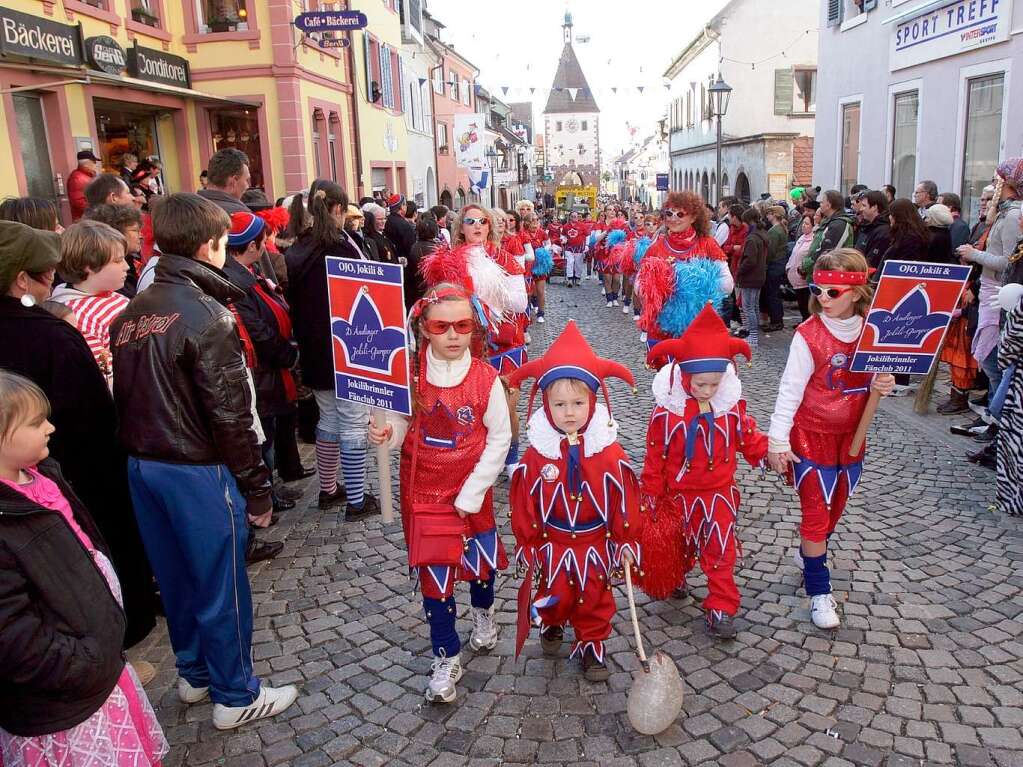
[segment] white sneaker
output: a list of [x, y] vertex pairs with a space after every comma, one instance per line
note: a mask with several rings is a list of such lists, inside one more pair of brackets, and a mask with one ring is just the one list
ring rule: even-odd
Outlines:
[[498, 628], [493, 616], [494, 612], [494, 605], [489, 608], [471, 608], [473, 627], [469, 642], [470, 648], [475, 651], [491, 650], [496, 646], [498, 639]]
[[631, 307], [627, 305], [622, 305], [622, 313], [628, 315], [631, 310]]
[[641, 343], [647, 343], [648, 339], [648, 334], [645, 330], [640, 333], [640, 339]]
[[836, 611], [837, 603], [831, 594], [824, 594], [811, 597], [810, 615], [813, 622], [818, 628], [825, 629], [830, 629], [837, 628], [840, 624], [840, 619]]
[[188, 704], [195, 704], [203, 701], [207, 699], [209, 695], [209, 687], [201, 687], [197, 688], [192, 686], [183, 678], [179, 677], [177, 688], [179, 700], [183, 703]]
[[545, 318], [542, 314], [537, 317], [537, 323], [540, 324], [545, 324]]
[[452, 703], [457, 696], [456, 683], [461, 679], [463, 672], [459, 654], [451, 658], [443, 657], [435, 657], [432, 666], [432, 674], [425, 693], [428, 701], [435, 702]]
[[620, 305], [618, 300], [616, 298], [614, 301], [613, 299], [612, 305], [616, 307]]
[[801, 548], [797, 546], [792, 555], [792, 559], [796, 566], [800, 570], [801, 574], [805, 569], [805, 564], [801, 552]]
[[221, 730], [233, 729], [242, 725], [279, 714], [295, 702], [299, 692], [297, 687], [293, 685], [287, 685], [279, 688], [275, 688], [263, 685], [255, 701], [247, 706], [230, 707], [219, 704], [214, 704], [213, 723], [215, 728]]
[[614, 304], [614, 302], [610, 300], [608, 300], [606, 304], [607, 309], [608, 308], [612, 308]]
[[531, 344], [531, 337], [530, 335], [527, 331], [524, 335], [524, 341], [527, 345]]

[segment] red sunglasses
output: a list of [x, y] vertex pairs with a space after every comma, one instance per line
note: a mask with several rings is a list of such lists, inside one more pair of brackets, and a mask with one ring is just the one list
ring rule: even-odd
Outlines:
[[809, 287], [810, 292], [816, 297], [820, 297], [822, 294], [827, 296], [830, 299], [836, 299], [854, 290], [854, 287], [836, 288], [829, 288], [825, 289], [814, 284], [810, 284]]
[[443, 335], [447, 333], [448, 329], [453, 327], [456, 332], [460, 335], [468, 334], [473, 332], [475, 328], [475, 323], [473, 319], [469, 318], [452, 322], [434, 319], [424, 321], [424, 327], [428, 333], [434, 335]]

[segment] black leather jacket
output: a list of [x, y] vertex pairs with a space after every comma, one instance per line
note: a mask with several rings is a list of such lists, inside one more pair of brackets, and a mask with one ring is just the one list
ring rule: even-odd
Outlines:
[[112, 325], [110, 333], [114, 367], [114, 398], [118, 409], [121, 440], [132, 457], [192, 465], [225, 464], [233, 474], [243, 495], [252, 499], [270, 493], [270, 475], [263, 462], [251, 412], [252, 393], [234, 317], [224, 304], [243, 298], [245, 294], [228, 280], [222, 271], [192, 259], [163, 253], [158, 262], [154, 284], [138, 295]]

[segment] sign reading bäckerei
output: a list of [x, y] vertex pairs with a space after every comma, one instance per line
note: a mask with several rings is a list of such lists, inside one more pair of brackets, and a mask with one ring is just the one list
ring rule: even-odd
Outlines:
[[77, 66], [83, 63], [81, 32], [80, 27], [63, 24], [5, 8], [0, 5], [0, 54], [24, 56], [67, 65]]
[[935, 9], [898, 23], [892, 32], [889, 62], [892, 71], [965, 52], [1005, 41], [1009, 38], [1012, 14], [1012, 0], [954, 0]]

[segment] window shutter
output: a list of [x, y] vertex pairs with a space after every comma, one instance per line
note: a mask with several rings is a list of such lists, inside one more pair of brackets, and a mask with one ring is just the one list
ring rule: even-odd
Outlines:
[[398, 93], [400, 94], [400, 108], [403, 113], [409, 111], [408, 96], [406, 89], [404, 63], [402, 58], [396, 54], [397, 66]]
[[836, 26], [841, 24], [842, 20], [843, 0], [827, 0], [828, 4], [827, 9], [827, 26]]
[[792, 68], [775, 69], [774, 104], [774, 115], [786, 115], [792, 113], [793, 93], [794, 84]]
[[372, 104], [372, 87], [373, 73], [371, 43], [369, 36], [363, 33], [364, 51], [364, 63], [366, 78], [366, 97], [368, 102]]

